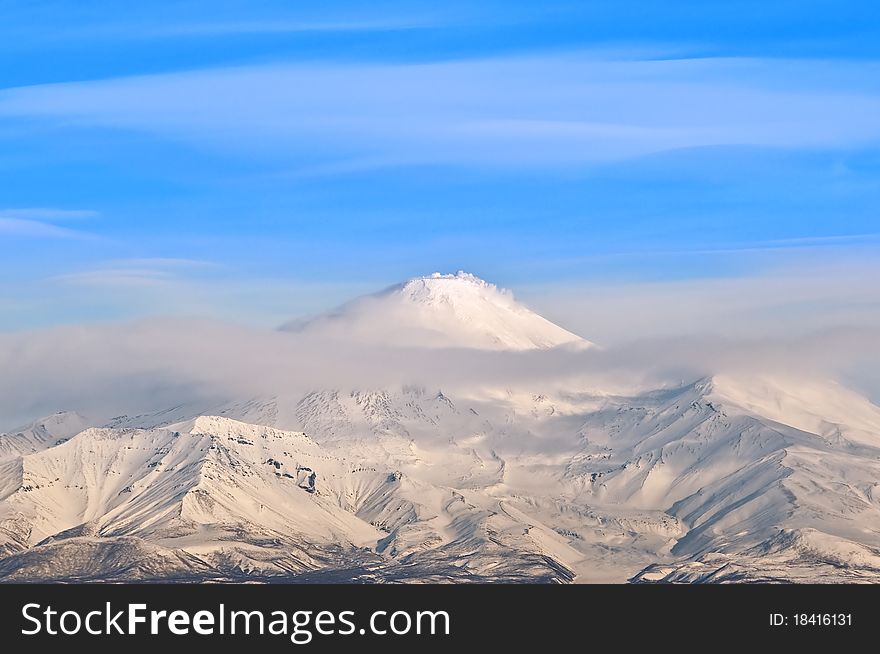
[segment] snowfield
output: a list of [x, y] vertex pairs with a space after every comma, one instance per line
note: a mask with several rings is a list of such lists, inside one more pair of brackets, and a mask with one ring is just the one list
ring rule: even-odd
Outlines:
[[[280, 388], [270, 396], [234, 398], [210, 405], [188, 403], [94, 425], [79, 413], [60, 413], [0, 436], [0, 581], [142, 581], [589, 582], [880, 581], [880, 407], [829, 380], [721, 373], [660, 388], [622, 393], [536, 382], [533, 387], [435, 387], [403, 383], [379, 388], [315, 388], [305, 393]], [[522, 306], [509, 293], [466, 273], [420, 277], [288, 329], [370, 345], [519, 351], [595, 347]]]

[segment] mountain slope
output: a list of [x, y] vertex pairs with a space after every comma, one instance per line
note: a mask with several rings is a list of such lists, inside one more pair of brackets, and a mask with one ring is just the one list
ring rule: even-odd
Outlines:
[[488, 535], [492, 525], [510, 530], [512, 521], [493, 519], [492, 499], [473, 504], [451, 489], [434, 486], [328, 452], [303, 434], [237, 422], [226, 418], [204, 416], [182, 423], [154, 429], [87, 429], [63, 444], [19, 459], [19, 485], [0, 502], [0, 547], [6, 556], [0, 563], [0, 578], [12, 580], [163, 578], [186, 579], [291, 578], [320, 572], [344, 580], [361, 577], [394, 578], [478, 579], [489, 568], [498, 579], [571, 580], [572, 573], [533, 546], [514, 547]]
[[13, 429], [10, 433], [0, 434], [0, 461], [25, 454], [36, 452], [64, 441], [89, 426], [87, 419], [74, 412], [60, 412], [35, 421], [28, 425], [17, 429]]
[[542, 349], [560, 346], [589, 347], [590, 343], [545, 319], [515, 300], [509, 291], [503, 290], [468, 273], [460, 272], [453, 275], [436, 274], [415, 278], [376, 294], [357, 299], [330, 313], [302, 323], [290, 323], [282, 328], [287, 330], [343, 338], [357, 342], [392, 346], [457, 347], [510, 350]]
[[[158, 416], [114, 420], [151, 426], [89, 429], [58, 445], [0, 463], [5, 490], [0, 497], [0, 579], [52, 579], [51, 571], [73, 578], [290, 579], [579, 581], [686, 581], [872, 579], [880, 576], [880, 448], [877, 443], [880, 409], [836, 385], [804, 382], [804, 397], [823, 398], [804, 407], [794, 381], [722, 377], [624, 397], [582, 393], [460, 393], [409, 386], [382, 390], [324, 391], [230, 403], [223, 417], [199, 416], [157, 427]], [[265, 422], [296, 421], [307, 433], [242, 422], [232, 417]], [[854, 423], [830, 422], [850, 414]], [[180, 407], [161, 416], [181, 416]]]
[[[780, 563], [772, 574], [782, 578], [796, 570], [805, 579], [830, 574], [819, 552], [839, 563], [852, 553], [851, 567], [862, 575], [872, 575], [871, 553], [879, 546], [880, 520], [874, 479], [880, 474], [880, 451], [873, 445], [880, 430], [880, 409], [838, 385], [800, 380], [804, 397], [814, 398], [806, 412], [795, 381], [720, 376], [698, 380], [685, 386], [625, 396], [600, 396], [587, 393], [457, 392], [412, 386], [379, 390], [330, 390], [232, 403], [223, 412], [247, 421], [295, 422], [328, 452], [339, 452], [374, 467], [379, 474], [361, 478], [342, 507], [384, 532], [374, 545], [374, 552], [418, 567], [418, 574], [441, 579], [462, 547], [484, 565], [538, 556], [578, 575], [580, 580], [648, 580], [658, 574], [653, 564], [673, 575], [702, 560], [740, 561], [738, 578], [765, 578], [756, 552], [772, 551]], [[819, 415], [854, 416], [852, 424], [819, 421], [821, 434], [804, 429]], [[794, 566], [807, 547], [816, 563]], [[489, 552], [498, 545], [507, 549], [504, 557]]]
[[[616, 393], [576, 380], [545, 375], [491, 382], [445, 376], [442, 390], [426, 369], [420, 383], [354, 383], [345, 377], [334, 386], [311, 386], [306, 378], [269, 384], [270, 393], [180, 403], [141, 415], [117, 416], [98, 429], [76, 414], [57, 414], [0, 437], [0, 581], [104, 580], [331, 581], [699, 582], [880, 580], [880, 407], [838, 384], [821, 379], [721, 374], [651, 389], [620, 386]], [[523, 359], [522, 351], [562, 348], [547, 354], [554, 360], [591, 345], [517, 304], [509, 294], [468, 274], [420, 277], [295, 328], [309, 348], [353, 339], [364, 347], [453, 347], [497, 350], [487, 359]]]

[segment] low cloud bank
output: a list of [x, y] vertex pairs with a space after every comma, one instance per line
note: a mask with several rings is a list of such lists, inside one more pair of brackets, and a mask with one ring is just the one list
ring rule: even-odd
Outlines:
[[880, 395], [880, 328], [833, 328], [797, 337], [738, 339], [705, 336], [642, 340], [598, 350], [577, 351], [562, 348], [548, 351], [512, 352], [360, 346], [335, 339], [243, 327], [215, 321], [149, 319], [139, 322], [66, 327], [0, 336], [0, 431], [59, 410], [77, 410], [97, 420], [158, 410], [190, 402], [211, 402], [278, 394], [292, 395], [322, 388], [382, 388], [399, 384], [416, 384], [449, 390], [497, 387], [543, 392], [561, 390], [623, 394], [656, 387], [671, 386], [718, 373], [764, 373], [796, 378], [810, 377], [833, 378], [857, 389], [875, 401]]

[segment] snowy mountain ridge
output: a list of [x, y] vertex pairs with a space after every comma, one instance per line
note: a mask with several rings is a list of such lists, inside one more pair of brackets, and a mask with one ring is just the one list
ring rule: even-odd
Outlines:
[[[380, 387], [278, 388], [274, 394], [189, 403], [94, 424], [76, 413], [60, 413], [0, 436], [0, 581], [100, 580], [589, 582], [880, 581], [880, 407], [834, 381], [803, 377], [727, 372], [655, 388], [613, 393], [568, 382], [522, 379], [508, 386], [393, 384]], [[403, 332], [426, 348], [450, 345], [509, 350], [579, 346], [578, 338], [517, 304], [510, 295], [468, 274], [413, 279], [304, 327], [366, 336], [365, 322], [404, 316]], [[446, 341], [418, 327], [412, 316], [451, 321]]]

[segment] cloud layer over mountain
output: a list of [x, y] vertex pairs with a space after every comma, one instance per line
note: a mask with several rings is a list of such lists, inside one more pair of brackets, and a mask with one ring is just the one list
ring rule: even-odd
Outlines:
[[[525, 350], [473, 348], [470, 341], [447, 340], [444, 347], [418, 347], [416, 340], [364, 342], [346, 337], [344, 330], [312, 330], [301, 333], [250, 328], [214, 321], [158, 318], [127, 323], [82, 325], [0, 335], [0, 415], [5, 429], [59, 409], [90, 411], [106, 419], [120, 413], [136, 413], [193, 400], [218, 400], [340, 386], [379, 388], [390, 384], [419, 383], [442, 387], [576, 385], [611, 392], [625, 392], [653, 385], [675, 385], [697, 376], [727, 372], [768, 372], [795, 377], [805, 375], [846, 380], [876, 398], [880, 387], [876, 374], [880, 330], [870, 327], [836, 328], [796, 335], [738, 339], [704, 335], [642, 339], [615, 346], [583, 350], [557, 348]], [[375, 327], [386, 321], [390, 335], [395, 331], [393, 319], [380, 311], [367, 321]]]

